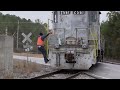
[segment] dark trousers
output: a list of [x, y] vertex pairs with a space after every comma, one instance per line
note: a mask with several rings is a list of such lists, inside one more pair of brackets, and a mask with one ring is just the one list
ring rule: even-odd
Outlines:
[[38, 49], [43, 55], [45, 63], [47, 63], [48, 59], [47, 58], [47, 54], [45, 49], [44, 46], [40, 46], [42, 47], [38, 47]]

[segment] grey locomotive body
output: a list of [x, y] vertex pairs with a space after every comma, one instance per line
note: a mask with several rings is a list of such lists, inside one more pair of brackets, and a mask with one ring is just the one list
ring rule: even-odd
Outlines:
[[54, 34], [49, 37], [49, 54], [50, 64], [53, 66], [58, 67], [62, 69], [89, 69], [92, 65], [97, 63], [98, 59], [100, 59], [101, 44], [100, 35], [100, 21], [99, 23], [100, 16], [100, 12], [98, 11], [53, 11], [53, 30]]

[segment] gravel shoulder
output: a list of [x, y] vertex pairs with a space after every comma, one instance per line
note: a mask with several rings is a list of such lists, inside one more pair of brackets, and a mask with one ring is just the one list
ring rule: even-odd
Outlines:
[[96, 79], [94, 78], [84, 74], [80, 74], [76, 77], [72, 79]]

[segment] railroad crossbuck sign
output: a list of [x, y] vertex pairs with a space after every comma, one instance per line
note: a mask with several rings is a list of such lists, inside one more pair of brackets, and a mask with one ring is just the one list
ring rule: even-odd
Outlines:
[[31, 44], [32, 40], [30, 38], [31, 34], [32, 35], [31, 31], [28, 35], [25, 35], [23, 32], [22, 35], [26, 38], [21, 42], [25, 43], [25, 41], [29, 41]]

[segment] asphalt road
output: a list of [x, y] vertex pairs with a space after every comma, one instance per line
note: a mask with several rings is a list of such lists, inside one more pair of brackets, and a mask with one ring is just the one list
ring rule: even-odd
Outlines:
[[104, 79], [120, 79], [120, 65], [111, 64], [107, 63], [98, 63], [98, 64], [92, 67], [89, 71], [89, 73], [91, 73], [95, 75]]

